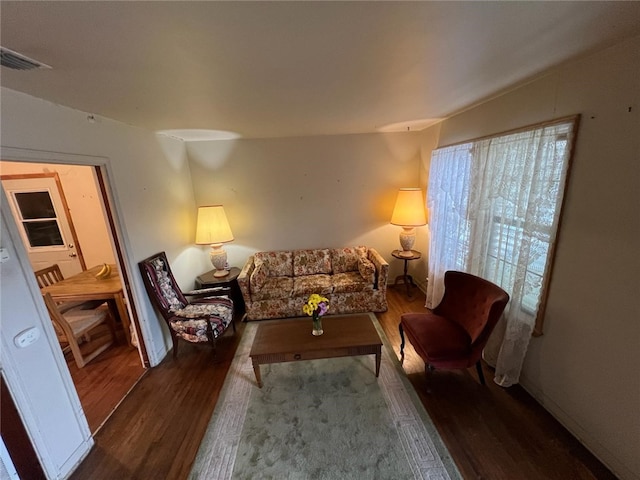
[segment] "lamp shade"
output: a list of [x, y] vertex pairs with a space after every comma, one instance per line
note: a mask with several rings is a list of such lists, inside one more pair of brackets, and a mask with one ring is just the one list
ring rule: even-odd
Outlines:
[[395, 206], [391, 220], [391, 224], [399, 226], [412, 227], [427, 225], [426, 211], [422, 194], [422, 190], [418, 188], [401, 188], [398, 193]]
[[217, 244], [229, 242], [234, 240], [225, 212], [222, 205], [216, 205], [212, 206], [203, 206], [198, 208], [196, 235], [196, 244]]

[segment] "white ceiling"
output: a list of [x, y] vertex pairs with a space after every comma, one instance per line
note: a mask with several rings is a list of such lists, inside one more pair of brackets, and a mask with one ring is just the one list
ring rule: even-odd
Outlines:
[[157, 1], [1, 2], [1, 45], [52, 66], [52, 70], [18, 71], [1, 68], [1, 85], [83, 111], [153, 130], [176, 129], [213, 129], [233, 132], [243, 137], [271, 137], [372, 132], [393, 124], [402, 129], [448, 116], [567, 61], [640, 34], [640, 2], [257, 2]]

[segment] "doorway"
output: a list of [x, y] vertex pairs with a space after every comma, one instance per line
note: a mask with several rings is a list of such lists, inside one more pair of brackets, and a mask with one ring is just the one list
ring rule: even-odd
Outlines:
[[[34, 271], [57, 263], [65, 278], [73, 278], [76, 274], [102, 264], [114, 264], [120, 268], [123, 295], [132, 329], [128, 332], [124, 331], [124, 321], [117, 331], [118, 344], [113, 345], [80, 369], [70, 352], [66, 353], [62, 343], [61, 349], [92, 434], [96, 433], [130, 390], [144, 374], [148, 361], [143, 343], [137, 340], [139, 336], [134, 305], [128, 299], [129, 285], [126, 269], [122, 268], [123, 251], [116, 230], [104, 176], [99, 166], [2, 161], [0, 165], [2, 184], [6, 194], [24, 246]], [[100, 341], [100, 336], [110, 334], [106, 329], [92, 333], [91, 341]]]

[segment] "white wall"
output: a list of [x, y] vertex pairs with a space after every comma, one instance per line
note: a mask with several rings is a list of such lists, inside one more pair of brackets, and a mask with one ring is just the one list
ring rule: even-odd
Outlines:
[[527, 85], [443, 122], [440, 126], [440, 146], [572, 114], [581, 114], [582, 118], [566, 199], [542, 337], [532, 339], [520, 382], [622, 479], [640, 479], [640, 292], [640, 74], [640, 36], [620, 45], [575, 62]]
[[[112, 193], [126, 252], [125, 261], [133, 283], [133, 302], [137, 310], [152, 366], [162, 359], [171, 343], [165, 326], [152, 308], [140, 280], [137, 262], [161, 249], [166, 251], [177, 279], [183, 288], [192, 288], [196, 265], [202, 253], [198, 249], [192, 248], [196, 210], [190, 176], [183, 144], [177, 140], [159, 139], [152, 133], [98, 117], [95, 123], [87, 122], [87, 114], [31, 97], [2, 87], [0, 95], [2, 160], [35, 160], [41, 163], [57, 163], [91, 162], [104, 165]], [[26, 327], [36, 322], [49, 321], [40, 298], [35, 298], [17, 280], [12, 270], [4, 268], [0, 271], [3, 286], [16, 284], [16, 290], [12, 292], [24, 308], [16, 309], [12, 303], [2, 304], [2, 327], [0, 334], [4, 345], [11, 343], [10, 332], [5, 329], [5, 321], [10, 318]], [[48, 357], [51, 353], [38, 349], [24, 349], [20, 381], [8, 382], [10, 386], [19, 389], [17, 393], [25, 396], [44, 395], [36, 388], [40, 378], [41, 364], [49, 362]], [[50, 461], [57, 463], [61, 461], [53, 435], [45, 440]], [[52, 375], [48, 381], [48, 402], [57, 401], [60, 382]], [[26, 427], [32, 437], [37, 434], [37, 426], [32, 423]], [[55, 433], [61, 440], [67, 437], [65, 430], [61, 428]], [[2, 246], [16, 247], [3, 235]], [[45, 397], [30, 398], [39, 405]], [[26, 408], [24, 402], [17, 402], [19, 410]], [[35, 310], [44, 316], [39, 319], [34, 317]], [[14, 355], [9, 349], [2, 354]]]
[[[390, 263], [390, 279], [401, 273], [402, 262], [391, 257], [391, 251], [400, 248], [398, 238], [401, 228], [389, 224], [398, 188], [418, 186], [423, 136], [421, 132], [304, 137], [273, 139], [246, 139], [210, 142], [191, 142], [187, 148], [197, 205], [223, 204], [235, 238], [234, 242], [225, 245], [231, 265], [242, 267], [248, 255], [256, 251], [365, 245], [373, 247]], [[426, 258], [419, 262], [411, 262], [411, 268], [420, 271], [415, 279], [426, 278]], [[426, 227], [420, 227], [416, 249], [425, 244]], [[201, 270], [211, 270], [211, 265], [204, 263]]]
[[60, 181], [69, 209], [85, 264], [87, 268], [106, 263], [115, 263], [111, 242], [102, 207], [100, 195], [92, 167], [82, 166], [0, 161], [0, 174], [5, 175], [12, 175], [30, 173], [58, 173]]

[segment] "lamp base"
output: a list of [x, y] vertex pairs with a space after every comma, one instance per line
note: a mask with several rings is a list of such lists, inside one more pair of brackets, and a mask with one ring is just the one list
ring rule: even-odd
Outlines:
[[401, 257], [409, 258], [414, 256], [414, 254], [412, 250], [407, 250], [409, 251], [401, 250], [403, 251], [399, 251], [397, 255]]
[[216, 270], [213, 276], [217, 278], [228, 276], [229, 272], [227, 269], [227, 255], [226, 251], [222, 248], [222, 244], [211, 244], [210, 259], [212, 264]]
[[402, 226], [403, 230], [399, 233], [399, 238], [402, 249], [402, 251], [398, 254], [403, 257], [409, 257], [413, 256], [412, 250], [415, 243], [416, 236], [416, 232], [414, 227], [406, 227]]

